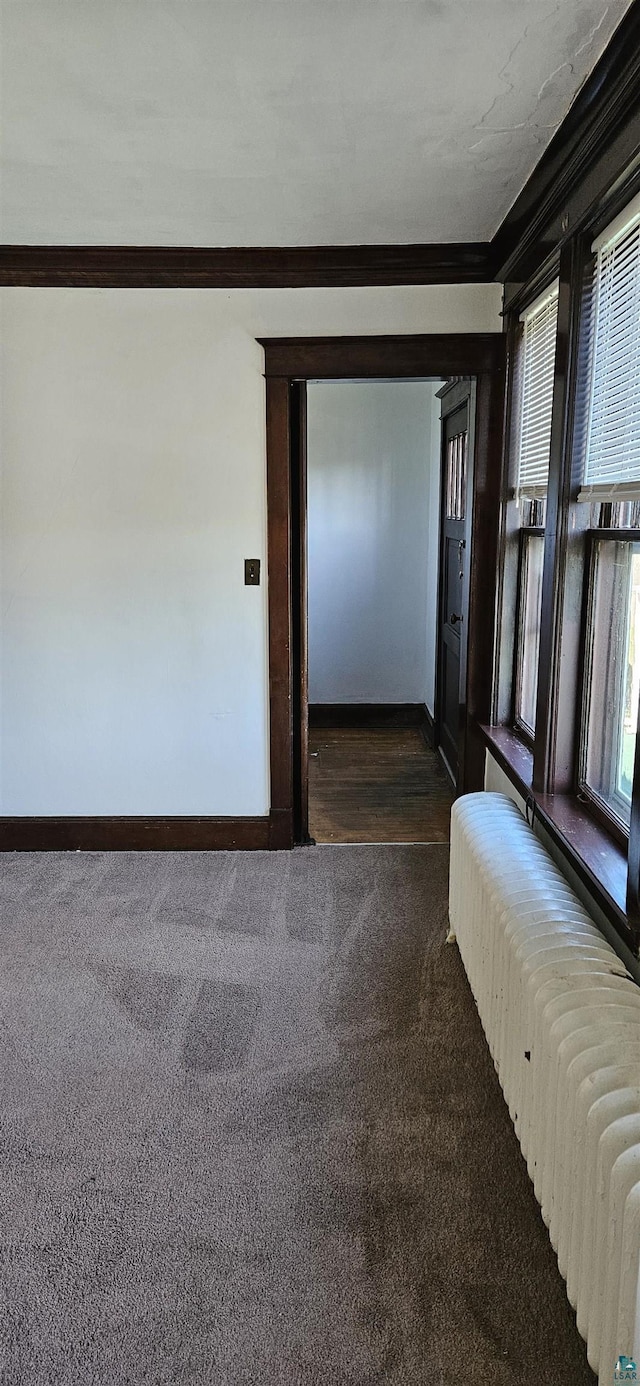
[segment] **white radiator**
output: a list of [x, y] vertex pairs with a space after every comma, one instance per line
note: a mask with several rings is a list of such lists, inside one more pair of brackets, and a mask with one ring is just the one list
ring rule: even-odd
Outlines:
[[625, 1379], [625, 1358], [635, 1361], [640, 1382], [640, 991], [514, 804], [501, 794], [481, 793], [464, 796], [453, 805], [451, 832], [450, 918], [502, 1089], [517, 1133], [593, 1370], [603, 1386]]

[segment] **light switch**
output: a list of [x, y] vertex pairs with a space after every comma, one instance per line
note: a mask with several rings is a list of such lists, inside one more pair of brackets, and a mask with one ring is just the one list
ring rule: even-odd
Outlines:
[[245, 559], [245, 585], [260, 585], [260, 559]]

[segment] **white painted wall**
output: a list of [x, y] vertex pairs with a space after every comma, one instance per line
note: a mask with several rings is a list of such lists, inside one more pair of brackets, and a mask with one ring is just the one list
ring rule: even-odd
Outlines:
[[264, 358], [256, 336], [499, 330], [500, 287], [490, 285], [379, 289], [251, 291], [3, 289], [2, 294], [2, 423], [0, 722], [0, 811], [4, 814], [263, 814], [269, 808], [266, 589], [243, 586], [243, 558], [266, 556]]
[[312, 703], [423, 703], [433, 685], [433, 669], [427, 669], [428, 631], [435, 641], [435, 605], [429, 603], [430, 541], [433, 532], [432, 471], [436, 478], [435, 509], [436, 566], [439, 456], [432, 454], [432, 414], [439, 416], [438, 382], [380, 380], [368, 382], [310, 382], [308, 389], [308, 544], [309, 696]]

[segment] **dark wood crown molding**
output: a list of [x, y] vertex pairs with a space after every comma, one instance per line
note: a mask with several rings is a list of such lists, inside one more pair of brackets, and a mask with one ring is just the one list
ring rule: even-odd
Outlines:
[[489, 243], [474, 243], [365, 246], [212, 248], [85, 246], [0, 246], [0, 285], [33, 287], [164, 288], [222, 288], [349, 287], [491, 282], [493, 275]]
[[589, 219], [621, 178], [628, 179], [640, 165], [640, 0], [634, 0], [600, 59], [578, 93], [570, 109], [491, 242], [494, 276], [501, 281], [525, 282], [553, 253]]
[[37, 246], [0, 246], [0, 285], [36, 287], [99, 287], [276, 288], [381, 286], [503, 282], [517, 286], [528, 281], [565, 241], [588, 222], [622, 182], [626, 192], [636, 171], [640, 187], [640, 0], [634, 0], [605, 51], [577, 95], [569, 111], [491, 241], [397, 245], [269, 247]]

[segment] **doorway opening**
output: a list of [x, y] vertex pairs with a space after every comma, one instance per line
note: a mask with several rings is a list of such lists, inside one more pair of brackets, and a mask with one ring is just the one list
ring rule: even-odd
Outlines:
[[[302, 523], [307, 545], [300, 579], [306, 580], [306, 655], [308, 698], [308, 835], [315, 842], [447, 842], [452, 791], [450, 761], [442, 763], [440, 714], [452, 714], [439, 694], [439, 612], [442, 472], [441, 380], [371, 379], [306, 382], [306, 513]], [[466, 473], [456, 476], [458, 508], [464, 512]], [[452, 686], [453, 674], [449, 660], [442, 665]], [[453, 631], [458, 648], [462, 641], [457, 629]]]
[[[435, 336], [364, 338], [288, 338], [264, 340], [267, 411], [268, 564], [271, 782], [270, 846], [281, 849], [309, 841], [309, 740], [319, 705], [329, 717], [332, 704], [315, 704], [309, 685], [309, 627], [307, 535], [309, 467], [309, 395], [316, 382], [378, 383], [378, 387], [398, 382], [431, 388], [443, 418], [460, 408], [462, 391], [468, 400], [466, 436], [462, 445], [458, 418], [449, 452], [441, 430], [438, 456], [440, 496], [466, 494], [464, 512], [451, 517], [467, 526], [463, 545], [457, 537], [457, 588], [443, 577], [443, 516], [438, 516], [435, 678], [432, 727], [425, 718], [442, 766], [443, 722], [449, 721], [458, 757], [444, 755], [457, 792], [482, 787], [485, 755], [482, 724], [491, 721], [492, 662], [504, 395], [505, 342], [501, 334], [448, 334]], [[446, 657], [438, 652], [444, 639], [443, 620], [453, 629], [458, 652], [458, 703], [454, 708], [454, 644]], [[414, 720], [418, 703], [400, 705], [396, 688], [393, 713], [409, 719], [401, 730], [423, 734]], [[340, 514], [353, 517], [354, 508], [345, 495]], [[442, 614], [444, 598], [456, 606]], [[387, 505], [395, 505], [398, 496], [392, 493]], [[363, 507], [372, 510], [370, 496]]]

